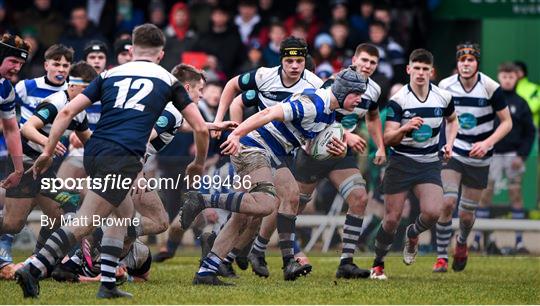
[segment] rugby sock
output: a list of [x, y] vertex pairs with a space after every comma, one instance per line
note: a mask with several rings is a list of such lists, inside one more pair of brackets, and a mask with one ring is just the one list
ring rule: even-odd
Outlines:
[[341, 260], [341, 265], [345, 264], [352, 263], [352, 259], [362, 231], [363, 218], [355, 215], [348, 214], [347, 213], [343, 230], [343, 242]]
[[384, 265], [384, 259], [391, 247], [394, 239], [395, 233], [389, 233], [384, 230], [383, 226], [381, 226], [377, 234], [375, 241], [375, 259], [373, 265], [373, 267], [381, 265], [385, 266]]
[[452, 222], [451, 220], [447, 222], [438, 222], [436, 225], [436, 234], [437, 254], [437, 258], [443, 258], [448, 260], [448, 246], [450, 242], [452, 235]]
[[470, 225], [464, 224], [464, 223], [461, 219], [459, 224], [460, 232], [460, 233], [457, 238], [457, 243], [460, 244], [467, 244], [467, 239], [474, 224], [474, 220]]
[[241, 250], [237, 249], [238, 248], [233, 248], [227, 255], [223, 261], [229, 263], [233, 263], [236, 257], [237, 257]]
[[102, 239], [101, 256], [101, 285], [109, 289], [113, 289], [116, 285], [116, 270], [123, 247], [124, 241], [119, 239], [113, 238], [105, 237]]
[[366, 227], [362, 232], [359, 238], [359, 243], [366, 243], [366, 242], [369, 237], [381, 222], [381, 219], [375, 215], [372, 215], [372, 217], [369, 223]]
[[297, 239], [295, 239], [294, 242], [293, 249], [294, 255], [298, 254], [302, 251], [299, 243]]
[[10, 234], [2, 234], [0, 237], [0, 268], [11, 263], [13, 263], [12, 253], [11, 251], [14, 238], [14, 235]]
[[204, 200], [204, 204], [206, 208], [219, 208], [224, 209], [228, 211], [235, 212], [240, 212], [240, 206], [244, 193], [245, 192], [232, 192], [230, 193], [216, 193], [209, 195], [206, 194], [201, 196]]
[[35, 259], [32, 259], [29, 265], [31, 274], [38, 279], [41, 275], [46, 276], [48, 272], [52, 270], [57, 262], [67, 254], [71, 247], [77, 242], [73, 234], [69, 230], [68, 228], [61, 227], [52, 234], [43, 247], [36, 255]]
[[[489, 218], [490, 216], [490, 209], [487, 207], [478, 207], [475, 212], [476, 219], [477, 218]], [[480, 242], [483, 236], [481, 231], [475, 231], [474, 242], [476, 245], [480, 246]]]
[[40, 232], [39, 232], [36, 244], [34, 249], [33, 254], [37, 254], [45, 244], [45, 243], [54, 231], [53, 229], [49, 229], [51, 228], [46, 226], [41, 226]]
[[258, 257], [263, 257], [265, 256], [265, 252], [267, 248], [268, 242], [269, 244], [269, 239], [267, 239], [259, 235], [258, 235], [255, 240], [252, 247], [251, 252], [253, 254]]
[[222, 259], [214, 253], [210, 252], [204, 259], [202, 262], [198, 272], [196, 273], [200, 276], [205, 276], [215, 274], [213, 275], [217, 274], [219, 267], [222, 262]]
[[[512, 219], [525, 219], [525, 211], [521, 208], [512, 208], [511, 211], [512, 215]], [[516, 231], [515, 236], [516, 234], [515, 243], [515, 247], [518, 249], [523, 247], [523, 232], [521, 231]]]
[[180, 244], [180, 242], [170, 240], [169, 238], [166, 243], [167, 252], [170, 254], [174, 254], [178, 248]]
[[296, 216], [278, 213], [277, 218], [277, 229], [279, 236], [279, 245], [282, 254], [284, 266], [286, 266], [289, 261], [294, 259], [294, 251], [295, 229], [295, 224]]
[[431, 227], [424, 221], [421, 218], [422, 215], [420, 214], [415, 221], [415, 223], [411, 226], [409, 226], [406, 234], [408, 239], [409, 238], [414, 238], [418, 237], [419, 234], [425, 231]]

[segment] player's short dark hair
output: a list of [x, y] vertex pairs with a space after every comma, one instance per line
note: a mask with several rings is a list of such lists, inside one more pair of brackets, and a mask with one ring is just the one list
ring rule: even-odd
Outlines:
[[206, 81], [205, 74], [191, 65], [187, 64], [178, 64], [171, 70], [171, 74], [172, 74], [177, 78], [179, 82], [183, 84], [188, 83], [192, 84], [200, 81], [201, 80]]
[[378, 49], [373, 45], [368, 43], [362, 43], [357, 46], [354, 56], [358, 56], [361, 52], [365, 52], [371, 56], [375, 56], [378, 58], [380, 57]]
[[412, 51], [409, 57], [409, 62], [412, 63], [417, 62], [424, 63], [429, 65], [433, 65], [434, 61], [434, 58], [431, 52], [425, 49], [416, 49]]
[[500, 64], [498, 68], [498, 72], [517, 72], [519, 69], [515, 63], [511, 62], [507, 62]]
[[97, 77], [97, 73], [93, 67], [88, 64], [84, 61], [79, 61], [71, 66], [70, 71], [70, 76], [72, 77], [76, 77], [81, 78], [84, 82], [89, 83]]
[[44, 56], [45, 60], [57, 60], [55, 61], [61, 60], [62, 57], [65, 57], [66, 60], [71, 63], [73, 60], [74, 51], [73, 48], [66, 46], [62, 44], [55, 44], [51, 46], [45, 51], [45, 52]]
[[164, 33], [154, 24], [147, 23], [138, 26], [134, 28], [132, 35], [133, 44], [137, 46], [150, 48], [163, 47], [166, 41]]
[[526, 76], [528, 75], [528, 71], [526, 63], [522, 61], [517, 60], [513, 62], [517, 67], [519, 69], [523, 72], [524, 76]]

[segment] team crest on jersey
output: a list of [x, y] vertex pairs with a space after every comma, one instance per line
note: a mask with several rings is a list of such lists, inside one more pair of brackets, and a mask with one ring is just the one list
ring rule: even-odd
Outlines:
[[248, 73], [244, 74], [241, 78], [241, 80], [242, 84], [247, 85], [249, 83], [250, 77], [250, 75], [251, 74]]
[[434, 111], [434, 115], [438, 117], [441, 117], [443, 113], [442, 109], [440, 108], [435, 108]]
[[157, 121], [156, 124], [157, 126], [162, 128], [166, 126], [167, 126], [168, 122], [168, 118], [165, 116], [160, 116]]
[[48, 118], [50, 114], [49, 110], [47, 109], [42, 109], [37, 112], [41, 117], [45, 118], [43, 119], [48, 119]]
[[417, 114], [415, 113], [411, 113], [411, 112], [407, 110], [407, 111], [404, 112], [403, 117], [406, 118], [411, 118], [415, 116]]
[[466, 130], [472, 129], [473, 128], [477, 126], [477, 120], [475, 116], [473, 114], [469, 113], [465, 113], [458, 116], [458, 120], [460, 127]]
[[429, 125], [423, 124], [418, 129], [413, 131], [412, 133], [412, 137], [414, 141], [419, 142], [424, 142], [431, 138], [433, 133], [432, 129]]
[[254, 90], [248, 90], [246, 93], [246, 97], [249, 101], [250, 100], [254, 99], [256, 95], [256, 91]]

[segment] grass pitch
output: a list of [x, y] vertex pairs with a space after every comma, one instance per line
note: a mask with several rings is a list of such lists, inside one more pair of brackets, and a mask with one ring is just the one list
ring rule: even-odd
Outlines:
[[[434, 256], [420, 256], [413, 266], [405, 266], [398, 255], [388, 257], [386, 264], [387, 281], [378, 281], [366, 279], [356, 280], [337, 280], [334, 275], [339, 261], [337, 257], [319, 256], [312, 254], [310, 259], [314, 269], [309, 276], [300, 278], [294, 282], [283, 282], [281, 268], [281, 258], [274, 256], [268, 258], [271, 275], [269, 279], [262, 279], [252, 274], [251, 270], [243, 271], [234, 266], [240, 278], [231, 280], [236, 287], [224, 287], [192, 286], [191, 280], [198, 266], [198, 257], [176, 257], [164, 263], [153, 264], [150, 281], [143, 283], [131, 283], [123, 285], [123, 289], [134, 294], [135, 298], [131, 300], [123, 299], [104, 301], [95, 299], [98, 283], [71, 284], [58, 283], [51, 280], [41, 281], [41, 297], [35, 300], [22, 298], [22, 294], [17, 284], [12, 281], [0, 281], [0, 303], [7, 304], [105, 304], [109, 303], [122, 304], [540, 304], [540, 257], [490, 257], [472, 256], [465, 271], [458, 273], [435, 274], [431, 272]], [[372, 261], [372, 257], [360, 257], [355, 260], [362, 267], [369, 267]]]

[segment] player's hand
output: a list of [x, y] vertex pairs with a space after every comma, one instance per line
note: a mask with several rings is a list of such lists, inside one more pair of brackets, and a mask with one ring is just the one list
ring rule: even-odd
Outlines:
[[218, 139], [222, 138], [221, 137], [221, 133], [222, 134], [220, 130], [210, 130], [210, 134], [211, 138]]
[[515, 157], [514, 157], [511, 164], [511, 168], [514, 170], [518, 170], [522, 169], [524, 165], [524, 161], [522, 157], [521, 156], [517, 156]]
[[240, 147], [240, 141], [239, 143], [240, 138], [236, 135], [230, 134], [226, 141], [225, 142], [221, 144], [220, 148], [222, 149], [221, 153], [225, 155], [237, 155]]
[[203, 216], [207, 223], [213, 224], [217, 222], [218, 220], [218, 215], [215, 209], [209, 208], [211, 209], [207, 209], [203, 210]]
[[367, 142], [360, 136], [356, 134], [347, 132], [346, 134], [345, 132], [345, 141], [348, 147], [349, 147], [356, 152], [360, 153], [364, 152], [367, 146]]
[[489, 144], [484, 141], [480, 141], [482, 142], [477, 142], [473, 144], [472, 148], [469, 154], [470, 157], [477, 158], [482, 158], [486, 155], [490, 148]]
[[70, 144], [75, 148], [81, 148], [83, 147], [83, 143], [81, 142], [79, 138], [76, 134], [77, 133], [71, 133], [69, 139]]
[[220, 122], [214, 123], [214, 130], [212, 131], [220, 130], [218, 131], [229, 130], [234, 130], [239, 125], [237, 122], [233, 121], [222, 121], [224, 122]]
[[445, 144], [443, 148], [442, 147], [443, 154], [443, 158], [444, 162], [448, 162], [450, 159], [452, 155], [452, 146], [448, 145], [450, 144]]
[[43, 153], [36, 159], [36, 160], [30, 169], [28, 169], [25, 173], [33, 172], [33, 179], [37, 179], [38, 175], [40, 175], [44, 173], [51, 165], [53, 160], [52, 157], [47, 154]]
[[54, 153], [55, 155], [60, 157], [64, 155], [66, 153], [67, 149], [61, 142], [57, 142]]
[[384, 148], [380, 149], [377, 149], [373, 162], [374, 164], [379, 166], [384, 164], [385, 163], [386, 163], [387, 156], [386, 158], [386, 152]]
[[332, 155], [338, 157], [345, 156], [345, 155], [347, 151], [347, 143], [344, 142], [335, 137], [332, 138], [332, 139], [327, 145], [328, 152]]
[[0, 187], [7, 189], [15, 187], [18, 185], [24, 173], [24, 171], [20, 170], [22, 171], [15, 171], [10, 174], [6, 179], [1, 181], [0, 183]]
[[406, 123], [406, 124], [402, 126], [402, 129], [406, 132], [410, 132], [414, 130], [418, 130], [420, 127], [424, 122], [424, 120], [420, 117], [413, 117], [413, 118]]

